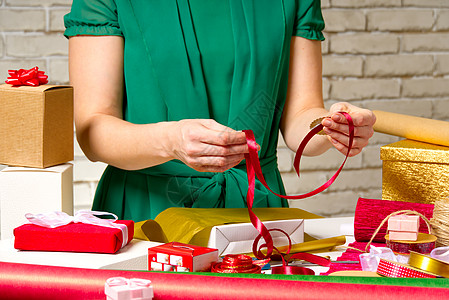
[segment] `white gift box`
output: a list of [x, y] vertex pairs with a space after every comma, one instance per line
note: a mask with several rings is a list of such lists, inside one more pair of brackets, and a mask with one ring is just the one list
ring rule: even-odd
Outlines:
[[[223, 256], [229, 254], [233, 254], [248, 253], [252, 252], [252, 246], [255, 239], [259, 234], [258, 232], [251, 223], [236, 223], [217, 226], [214, 226], [211, 231], [207, 247], [211, 248], [215, 248], [219, 250], [219, 256]], [[268, 228], [266, 229], [280, 229], [286, 232], [290, 237], [292, 244], [295, 244], [304, 242], [304, 220], [300, 219], [292, 219], [290, 220], [286, 220], [266, 221], [262, 223]], [[288, 245], [288, 240], [285, 235], [278, 231], [270, 231], [274, 244], [276, 247]], [[265, 242], [261, 238], [260, 243]]]
[[105, 295], [107, 296], [107, 300], [152, 300], [154, 295], [153, 291], [153, 287], [151, 285], [151, 281], [143, 279], [128, 279], [120, 277], [114, 277], [108, 279], [105, 284]]
[[73, 216], [73, 165], [69, 163], [59, 165], [43, 169], [20, 167], [7, 167], [0, 172], [0, 201], [1, 223], [1, 239], [13, 238], [13, 229], [27, 222], [24, 214], [29, 213], [34, 214], [51, 211], [62, 211]]

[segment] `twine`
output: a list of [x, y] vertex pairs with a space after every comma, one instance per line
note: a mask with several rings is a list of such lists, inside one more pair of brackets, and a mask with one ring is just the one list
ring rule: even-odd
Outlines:
[[434, 206], [434, 210], [432, 219], [430, 221], [433, 231], [437, 238], [436, 246], [439, 247], [445, 246], [449, 246], [449, 198], [443, 198], [435, 201]]
[[423, 219], [426, 223], [428, 230], [429, 234], [431, 234], [432, 233], [430, 221], [422, 214], [416, 211], [412, 210], [402, 210], [391, 213], [386, 217], [385, 217], [372, 236], [370, 240], [367, 244], [365, 248], [365, 252], [368, 252], [368, 249], [374, 239], [375, 236], [377, 235], [381, 228], [389, 218], [395, 215], [403, 214], [408, 215], [417, 215]]

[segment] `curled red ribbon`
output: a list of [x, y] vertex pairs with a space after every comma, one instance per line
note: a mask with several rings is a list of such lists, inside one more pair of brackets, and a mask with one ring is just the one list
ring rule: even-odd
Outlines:
[[[352, 145], [354, 137], [354, 125], [351, 116], [345, 112], [339, 112], [347, 119], [349, 130], [349, 140], [348, 149], [344, 161], [334, 175], [324, 184], [313, 191], [300, 195], [287, 196], [275, 193], [269, 187], [264, 178], [261, 168], [257, 152], [257, 144], [252, 130], [244, 130], [246, 136], [249, 153], [245, 154], [246, 165], [247, 169], [248, 179], [247, 205], [250, 218], [252, 224], [259, 231], [259, 237], [253, 242], [253, 254], [259, 259], [266, 259], [271, 257], [274, 249], [280, 253], [274, 246], [271, 235], [268, 230], [252, 210], [254, 199], [255, 179], [256, 175], [259, 180], [269, 191], [278, 196], [285, 199], [303, 199], [317, 194], [325, 190], [335, 181], [342, 169], [349, 155]], [[305, 147], [312, 137], [323, 129], [323, 124], [318, 124], [307, 134], [299, 146], [296, 153], [294, 161], [294, 167], [299, 178], [299, 171], [300, 159]], [[266, 241], [257, 249], [257, 244], [261, 236]], [[285, 272], [291, 272], [287, 268], [288, 262], [283, 261], [283, 267]], [[265, 247], [268, 249], [266, 255], [260, 250]], [[290, 243], [287, 253], [289, 253], [291, 245]]]
[[48, 76], [44, 74], [44, 71], [39, 71], [37, 66], [28, 70], [23, 69], [15, 70], [8, 70], [8, 74], [10, 75], [5, 82], [14, 86], [37, 86], [48, 83]]

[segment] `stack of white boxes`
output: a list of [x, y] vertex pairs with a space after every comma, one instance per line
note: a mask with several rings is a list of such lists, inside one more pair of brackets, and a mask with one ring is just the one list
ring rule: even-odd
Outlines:
[[13, 238], [13, 229], [26, 222], [25, 214], [30, 213], [34, 214], [52, 211], [63, 211], [73, 216], [73, 165], [67, 162], [73, 160], [73, 88], [66, 86], [60, 86], [44, 85], [36, 87], [21, 86], [17, 87], [5, 84], [0, 86], [0, 164], [9, 165], [0, 172], [0, 205], [1, 239]]

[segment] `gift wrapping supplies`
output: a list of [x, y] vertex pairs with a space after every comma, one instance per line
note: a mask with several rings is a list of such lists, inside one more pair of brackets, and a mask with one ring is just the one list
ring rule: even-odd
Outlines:
[[68, 86], [44, 85], [47, 81], [47, 76], [36, 67], [29, 70], [10, 70], [7, 82], [12, 84], [0, 84], [0, 152], [0, 164], [11, 166], [0, 171], [0, 187], [1, 239], [13, 238], [13, 229], [23, 223], [25, 213], [38, 213], [44, 211], [62, 211], [73, 215], [73, 165], [66, 163], [73, 160], [74, 145], [73, 118], [73, 88]]

